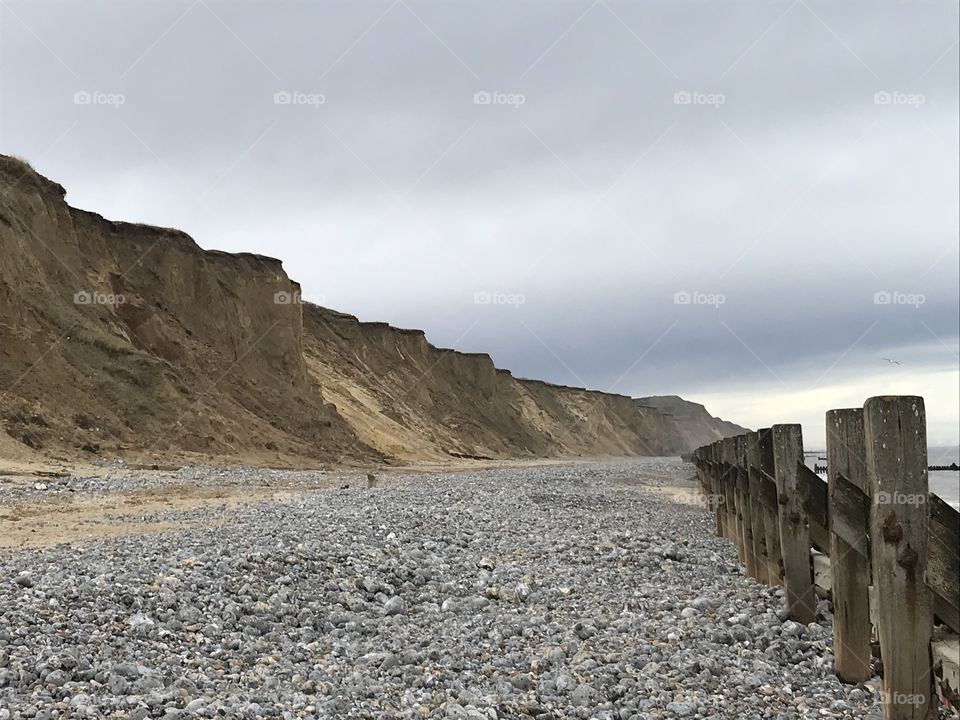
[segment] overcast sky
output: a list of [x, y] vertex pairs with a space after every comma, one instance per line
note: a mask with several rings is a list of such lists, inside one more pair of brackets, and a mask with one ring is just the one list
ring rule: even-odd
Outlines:
[[67, 188], [69, 203], [113, 218], [182, 228], [204, 247], [279, 256], [308, 299], [368, 319], [424, 329], [434, 344], [490, 353], [497, 364], [521, 375], [635, 395], [678, 393], [746, 426], [802, 421], [808, 445], [823, 445], [823, 411], [889, 393], [925, 395], [931, 443], [955, 445], [960, 425], [958, 351], [958, 6], [956, 2], [638, 2], [345, 0], [341, 2], [60, 2], [3, 0], [0, 14], [0, 144]]

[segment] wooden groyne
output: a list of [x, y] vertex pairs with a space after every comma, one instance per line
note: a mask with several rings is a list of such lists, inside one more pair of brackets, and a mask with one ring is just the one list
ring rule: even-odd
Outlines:
[[885, 720], [928, 720], [934, 717], [940, 699], [957, 707], [956, 633], [960, 632], [960, 513], [929, 491], [924, 401], [920, 397], [894, 396], [868, 398], [863, 407], [831, 410], [826, 413], [827, 481], [805, 465], [801, 425], [782, 424], [718, 441], [697, 449], [691, 456], [710, 507], [715, 509], [717, 533], [733, 542], [748, 575], [761, 582], [784, 587], [787, 610], [794, 621], [811, 624], [816, 617], [817, 577], [832, 597], [835, 670], [842, 681], [853, 683], [869, 681], [875, 645], [882, 663], [882, 701]]

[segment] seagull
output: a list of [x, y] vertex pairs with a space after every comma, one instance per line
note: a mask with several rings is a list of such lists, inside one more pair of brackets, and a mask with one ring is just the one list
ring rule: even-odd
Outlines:
[[902, 364], [898, 361], [883, 357], [882, 360], [884, 360], [891, 364], [900, 365]]

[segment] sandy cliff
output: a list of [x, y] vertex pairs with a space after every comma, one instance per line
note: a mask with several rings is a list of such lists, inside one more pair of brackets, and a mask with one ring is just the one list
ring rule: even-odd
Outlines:
[[388, 456], [406, 459], [459, 456], [488, 458], [561, 455], [673, 455], [685, 450], [672, 420], [653, 409], [637, 408], [630, 397], [515, 378], [508, 371], [497, 369], [489, 356], [457, 352], [432, 346], [421, 331], [399, 329], [380, 323], [365, 323], [345, 314], [304, 304], [305, 351], [308, 367], [347, 422], [366, 443]]
[[181, 457], [192, 453], [263, 463], [357, 462], [590, 455], [675, 455], [731, 429], [699, 411], [687, 418], [652, 401], [517, 378], [495, 366], [489, 356], [434, 348], [420, 330], [404, 330], [295, 301], [300, 287], [285, 274], [280, 261], [266, 257], [204, 250], [180, 230], [116, 222], [68, 206], [63, 188], [14, 158], [0, 156], [0, 417], [5, 435], [0, 454], [125, 455], [149, 458]]
[[702, 404], [689, 401], [675, 395], [636, 398], [637, 406], [653, 409], [669, 416], [674, 420], [683, 445], [692, 449], [711, 443], [718, 439], [745, 433], [749, 430], [734, 423], [712, 416]]
[[66, 205], [63, 189], [12, 159], [0, 158], [0, 405], [6, 434], [35, 449], [66, 451], [85, 448], [89, 452], [180, 451], [219, 455], [268, 455], [272, 453], [328, 458], [348, 448], [354, 457], [377, 456], [357, 439], [308, 373], [302, 351], [302, 323], [299, 305], [274, 303], [274, 294], [297, 291], [277, 260], [248, 254], [234, 255], [201, 249], [188, 235], [176, 230], [114, 222]]

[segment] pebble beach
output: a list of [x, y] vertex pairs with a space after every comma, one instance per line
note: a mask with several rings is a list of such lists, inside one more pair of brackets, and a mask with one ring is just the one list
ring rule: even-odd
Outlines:
[[[351, 718], [418, 719], [577, 718], [582, 720], [880, 718], [877, 687], [843, 685], [833, 673], [830, 605], [820, 601], [817, 622], [805, 627], [786, 618], [781, 591], [745, 578], [732, 545], [715, 536], [713, 516], [696, 500], [691, 466], [667, 458], [432, 474], [392, 474], [368, 490], [358, 477], [328, 477], [331, 487], [238, 506], [212, 505], [170, 511], [168, 530], [0, 552], [0, 718]], [[316, 483], [314, 474], [244, 469], [219, 471], [240, 488], [302, 477], [305, 487]], [[91, 479], [75, 479], [79, 491], [128, 490], [145, 481], [132, 474], [106, 489]], [[180, 473], [202, 481], [213, 469], [187, 468]]]

